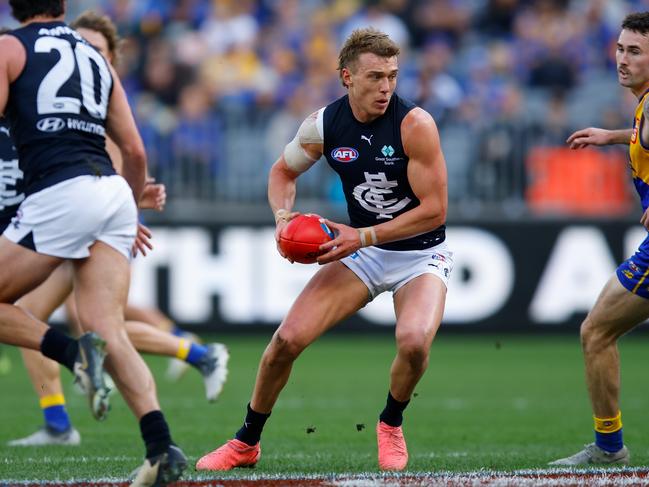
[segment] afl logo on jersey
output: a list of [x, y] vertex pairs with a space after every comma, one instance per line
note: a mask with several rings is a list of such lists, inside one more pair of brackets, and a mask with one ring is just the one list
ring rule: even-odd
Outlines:
[[331, 153], [331, 157], [335, 160], [339, 162], [346, 163], [352, 162], [358, 158], [359, 154], [357, 150], [353, 148], [347, 147], [341, 147], [334, 149]]
[[56, 117], [50, 117], [39, 120], [36, 125], [37, 129], [41, 131], [50, 133], [57, 132], [61, 131], [65, 126], [65, 122], [63, 119]]

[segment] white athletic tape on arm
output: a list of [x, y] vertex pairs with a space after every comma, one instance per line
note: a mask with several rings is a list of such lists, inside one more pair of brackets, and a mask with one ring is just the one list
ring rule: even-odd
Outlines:
[[274, 215], [276, 224], [281, 220], [286, 221], [288, 221], [288, 217], [290, 213], [288, 210], [284, 209], [278, 209], [275, 213]]
[[309, 169], [318, 159], [314, 159], [305, 151], [303, 146], [307, 144], [323, 144], [323, 117], [324, 107], [317, 112], [307, 117], [301, 125], [295, 137], [284, 149], [284, 158], [289, 168], [296, 172], [301, 173]]
[[375, 245], [379, 242], [378, 241], [375, 230], [373, 226], [369, 227], [366, 227], [358, 229], [360, 237], [361, 246], [364, 247]]

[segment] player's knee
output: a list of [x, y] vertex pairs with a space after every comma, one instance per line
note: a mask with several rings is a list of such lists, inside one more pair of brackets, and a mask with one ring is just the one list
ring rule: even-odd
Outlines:
[[397, 341], [398, 351], [399, 355], [405, 359], [413, 369], [425, 369], [427, 365], [429, 353], [428, 347], [424, 345], [425, 341], [423, 337], [416, 333], [408, 333], [398, 337]]
[[272, 349], [273, 351], [272, 356], [277, 360], [292, 360], [296, 359], [306, 346], [298, 337], [293, 334], [280, 330], [273, 336]]
[[616, 336], [610, 333], [589, 316], [582, 322], [580, 329], [580, 337], [583, 350], [585, 354], [596, 353], [603, 348], [607, 347], [616, 340]]

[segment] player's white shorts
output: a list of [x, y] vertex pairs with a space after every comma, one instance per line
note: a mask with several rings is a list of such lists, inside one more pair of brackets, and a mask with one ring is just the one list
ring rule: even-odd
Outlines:
[[356, 274], [367, 286], [372, 299], [385, 291], [395, 292], [401, 287], [413, 279], [424, 274], [432, 274], [438, 277], [447, 286], [453, 266], [453, 254], [448, 248], [444, 241], [437, 246], [422, 250], [412, 250], [402, 251], [386, 250], [375, 247], [364, 247], [340, 261]]
[[101, 241], [112, 247], [130, 259], [132, 246], [137, 233], [137, 210], [132, 191], [126, 181], [119, 175], [98, 177], [90, 175], [85, 175], [69, 179], [44, 189], [28, 196], [21, 204], [16, 215], [3, 234], [7, 239], [43, 254], [72, 259], [84, 258], [90, 256], [89, 249], [96, 241]]

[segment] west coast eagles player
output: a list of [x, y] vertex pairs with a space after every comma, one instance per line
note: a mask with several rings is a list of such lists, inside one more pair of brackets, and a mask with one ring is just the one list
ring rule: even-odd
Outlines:
[[[646, 237], [634, 255], [619, 266], [615, 274], [605, 286], [592, 309], [581, 326], [581, 337], [586, 369], [586, 380], [594, 416], [595, 441], [574, 455], [554, 461], [551, 465], [564, 465], [629, 463], [630, 455], [623, 442], [622, 423], [619, 401], [620, 383], [620, 362], [616, 340], [649, 318], [649, 237]], [[639, 195], [643, 212], [641, 223], [649, 230], [649, 75], [649, 12], [629, 14], [624, 20], [617, 44], [616, 55], [617, 70], [619, 83], [630, 90], [638, 99], [633, 122], [633, 128], [613, 131], [596, 128], [589, 128], [578, 131], [571, 135], [567, 141], [574, 150], [591, 145], [628, 144], [633, 181]]]

